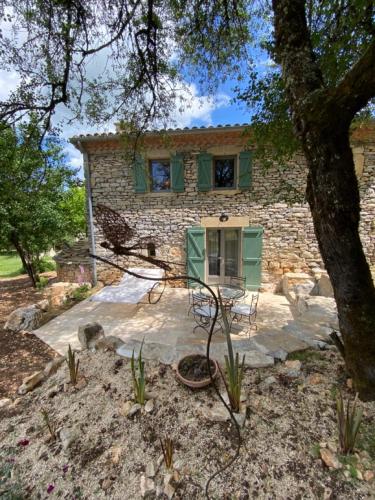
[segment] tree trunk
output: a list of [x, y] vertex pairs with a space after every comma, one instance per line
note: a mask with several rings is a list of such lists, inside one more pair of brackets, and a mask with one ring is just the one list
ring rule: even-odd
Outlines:
[[364, 254], [358, 231], [360, 212], [358, 185], [349, 140], [349, 127], [332, 126], [329, 131], [316, 124], [310, 124], [305, 127], [302, 138], [303, 146], [309, 169], [307, 192], [307, 197], [311, 210], [316, 235], [322, 257], [332, 283], [338, 311], [340, 329], [344, 342], [346, 367], [362, 400], [375, 400], [375, 290], [369, 267]]
[[36, 288], [36, 284], [38, 280], [38, 276], [36, 272], [32, 263], [28, 257], [26, 252], [25, 252], [16, 235], [12, 234], [11, 241], [21, 259], [23, 266], [31, 280], [32, 284], [33, 287]]

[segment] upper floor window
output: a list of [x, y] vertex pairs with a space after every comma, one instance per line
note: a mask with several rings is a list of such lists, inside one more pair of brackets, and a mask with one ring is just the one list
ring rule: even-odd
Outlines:
[[215, 157], [213, 163], [213, 171], [214, 189], [232, 189], [236, 187], [236, 163], [234, 157]]
[[166, 191], [170, 191], [171, 185], [171, 177], [170, 160], [151, 160], [150, 165], [151, 191], [156, 192]]

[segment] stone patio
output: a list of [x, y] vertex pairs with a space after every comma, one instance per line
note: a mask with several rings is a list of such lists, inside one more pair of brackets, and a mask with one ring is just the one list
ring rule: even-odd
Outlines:
[[[129, 358], [134, 348], [137, 352], [144, 337], [143, 355], [147, 359], [158, 359], [165, 363], [172, 363], [189, 353], [206, 353], [207, 333], [203, 329], [192, 330], [196, 324], [193, 318], [187, 315], [188, 307], [188, 290], [184, 288], [167, 288], [158, 304], [144, 304], [132, 305], [95, 302], [87, 299], [33, 332], [41, 339], [59, 353], [65, 355], [69, 344], [74, 348], [80, 348], [77, 334], [79, 325], [96, 321], [102, 325], [106, 336], [110, 335], [120, 337], [126, 343], [116, 352]], [[284, 296], [270, 293], [261, 293], [258, 305], [257, 331], [253, 332], [250, 339], [239, 332], [231, 334], [235, 350], [246, 354], [246, 365], [253, 367], [262, 367], [274, 364], [274, 358], [285, 359], [288, 353], [310, 347], [313, 335], [310, 330], [307, 340], [300, 328], [285, 329], [285, 327], [295, 323], [290, 304]], [[213, 336], [211, 351], [213, 357], [222, 361], [227, 349], [225, 335], [219, 332]], [[322, 340], [318, 331], [316, 340]]]

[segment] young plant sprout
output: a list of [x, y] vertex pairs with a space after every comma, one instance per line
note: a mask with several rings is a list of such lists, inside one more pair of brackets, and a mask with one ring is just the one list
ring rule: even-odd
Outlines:
[[70, 382], [72, 385], [76, 385], [78, 378], [79, 360], [76, 361], [75, 354], [72, 350], [70, 344], [69, 345], [68, 352], [67, 356], [66, 361], [68, 365], [70, 377]]
[[140, 351], [137, 360], [137, 369], [135, 359], [134, 351], [133, 349], [131, 360], [131, 369], [134, 389], [135, 399], [138, 404], [144, 405], [145, 401], [145, 369], [144, 371], [145, 364], [142, 358], [142, 352], [144, 340], [142, 342]]
[[349, 399], [345, 408], [341, 391], [340, 390], [336, 398], [337, 416], [337, 422], [338, 428], [340, 449], [343, 454], [352, 454], [354, 450], [356, 441], [361, 423], [363, 412], [362, 408], [357, 408], [358, 393], [355, 397], [351, 407]]
[[160, 437], [160, 441], [164, 459], [164, 462], [167, 469], [170, 470], [173, 468], [173, 459], [174, 443], [172, 439], [170, 438], [165, 438], [163, 441]]

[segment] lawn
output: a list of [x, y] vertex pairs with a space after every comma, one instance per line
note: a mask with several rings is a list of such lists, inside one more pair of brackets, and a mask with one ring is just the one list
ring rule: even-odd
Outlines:
[[[0, 252], [0, 279], [15, 277], [19, 275], [24, 274], [21, 260], [16, 252]], [[42, 258], [44, 265], [41, 272], [55, 269], [55, 264], [52, 258], [48, 256]]]
[[0, 252], [0, 278], [8, 278], [17, 276], [21, 274], [23, 270], [22, 268], [22, 264], [21, 260], [18, 255], [14, 252]]

